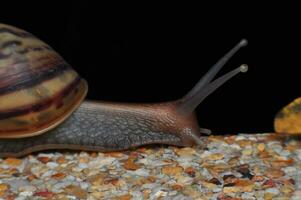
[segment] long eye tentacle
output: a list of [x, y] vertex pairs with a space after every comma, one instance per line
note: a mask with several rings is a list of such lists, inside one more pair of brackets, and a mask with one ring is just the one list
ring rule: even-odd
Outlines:
[[247, 40], [243, 39], [213, 66], [198, 82], [183, 98], [179, 100], [180, 104], [178, 111], [182, 114], [188, 114], [192, 113], [197, 106], [208, 96], [222, 85], [227, 81], [236, 75], [240, 72], [246, 72], [248, 69], [247, 65], [242, 65], [236, 69], [232, 71], [231, 71], [219, 78], [212, 82], [210, 82], [230, 58], [242, 47], [247, 45]]

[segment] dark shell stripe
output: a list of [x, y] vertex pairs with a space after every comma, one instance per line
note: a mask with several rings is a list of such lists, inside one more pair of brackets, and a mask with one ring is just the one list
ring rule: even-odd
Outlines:
[[22, 38], [35, 38], [35, 36], [30, 33], [24, 31], [20, 31], [16, 29], [14, 29], [7, 27], [3, 27], [1, 28], [0, 29], [0, 33], [9, 33]]
[[0, 48], [4, 48], [12, 46], [18, 46], [22, 44], [22, 42], [18, 40], [13, 40], [9, 41], [3, 42]]
[[[20, 55], [26, 55], [27, 53], [34, 52], [48, 51], [52, 51], [54, 50], [50, 47], [46, 45], [42, 46], [38, 45], [40, 46], [35, 46], [29, 47], [19, 50], [18, 50], [14, 52]], [[0, 60], [2, 60], [10, 58], [12, 58], [10, 57], [14, 55], [12, 53], [4, 54], [6, 53], [1, 53], [1, 48], [3, 49], [9, 47], [7, 46], [3, 47], [0, 47]], [[12, 45], [15, 43], [12, 43], [17, 41], [10, 41], [7, 43], [12, 42], [10, 45]], [[7, 45], [9, 45], [7, 44], [5, 44]]]
[[20, 90], [36, 86], [36, 85], [40, 84], [45, 81], [52, 79], [61, 74], [65, 71], [68, 70], [72, 70], [70, 66], [67, 63], [55, 66], [49, 69], [40, 69], [36, 71], [30, 71], [27, 69], [23, 69], [25, 70], [14, 74], [10, 74], [8, 73], [2, 76], [0, 74], [0, 95], [2, 95], [14, 92]]
[[[27, 114], [33, 112], [37, 112], [45, 109], [49, 107], [54, 103], [58, 103], [62, 101], [63, 98], [69, 95], [69, 93], [73, 91], [79, 84], [81, 79], [80, 77], [76, 77], [74, 81], [73, 81], [65, 88], [57, 94], [51, 98], [45, 100], [35, 104], [31, 105], [24, 106], [17, 108], [11, 109], [13, 110], [1, 111], [0, 114], [0, 120], [6, 119], [10, 118]], [[1, 133], [1, 129], [0, 131]]]

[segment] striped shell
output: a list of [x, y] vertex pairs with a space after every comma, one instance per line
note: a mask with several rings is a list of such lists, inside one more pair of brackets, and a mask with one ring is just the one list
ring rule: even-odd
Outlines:
[[53, 49], [46, 44], [29, 33], [11, 26], [0, 24], [0, 138], [14, 138], [27, 137], [41, 134], [57, 126], [71, 114], [80, 104], [86, 95], [87, 91], [87, 84]]

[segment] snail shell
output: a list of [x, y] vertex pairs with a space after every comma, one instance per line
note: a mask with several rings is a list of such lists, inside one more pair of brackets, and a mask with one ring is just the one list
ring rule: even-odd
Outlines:
[[87, 94], [88, 87], [86, 81], [81, 78], [64, 59], [60, 56], [49, 46], [31, 34], [17, 28], [8, 25], [0, 24], [0, 138], [14, 138], [27, 137], [41, 134], [49, 130], [54, 128], [68, 117], [80, 104]]

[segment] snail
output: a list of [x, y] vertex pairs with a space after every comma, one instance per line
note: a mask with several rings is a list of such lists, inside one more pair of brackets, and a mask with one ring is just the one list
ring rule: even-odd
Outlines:
[[51, 149], [62, 149], [106, 152], [111, 151], [118, 151], [149, 144], [163, 144], [179, 146], [185, 146], [202, 145], [201, 135], [211, 131], [199, 127], [196, 115], [194, 110], [206, 97], [238, 73], [247, 71], [247, 65], [243, 65], [214, 80], [213, 78], [227, 61], [242, 47], [247, 45], [247, 40], [243, 39], [211, 68], [183, 98], [174, 101], [158, 103], [119, 103], [90, 101], [84, 100], [88, 90], [87, 82], [59, 55], [52, 48], [30, 33], [10, 25], [0, 24], [0, 157], [19, 157], [33, 152]]

